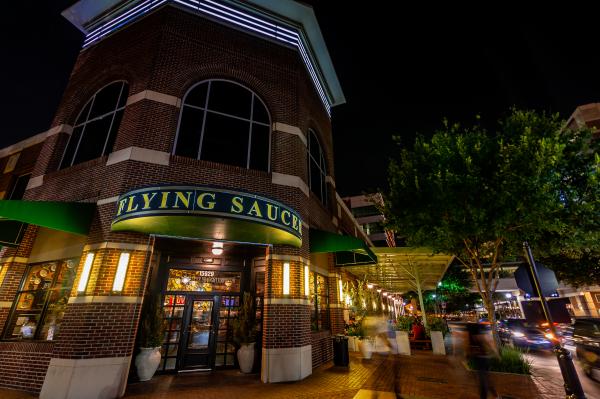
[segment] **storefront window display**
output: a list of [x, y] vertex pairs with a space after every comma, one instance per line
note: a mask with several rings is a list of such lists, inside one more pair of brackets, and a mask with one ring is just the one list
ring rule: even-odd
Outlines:
[[241, 273], [237, 272], [229, 272], [206, 270], [193, 270], [171, 269], [169, 275], [167, 286], [167, 291], [185, 291], [208, 292], [216, 291], [223, 292], [240, 292], [240, 285]]
[[21, 290], [17, 294], [17, 299], [6, 327], [4, 335], [4, 339], [28, 339], [53, 340], [58, 332], [68, 300], [75, 276], [78, 258], [48, 262], [30, 265], [21, 286]]
[[329, 310], [328, 289], [327, 278], [323, 275], [312, 272], [311, 271], [309, 276], [310, 284], [310, 297], [312, 309], [311, 312], [311, 327], [313, 331], [326, 330], [330, 329], [329, 316]]

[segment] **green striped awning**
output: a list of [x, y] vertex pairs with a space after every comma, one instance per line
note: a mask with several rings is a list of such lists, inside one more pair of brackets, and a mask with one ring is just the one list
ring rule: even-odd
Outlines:
[[377, 262], [377, 257], [365, 242], [355, 237], [337, 234], [311, 228], [309, 232], [310, 244], [310, 253], [334, 253], [336, 258], [336, 266], [347, 266], [365, 264], [372, 264]]

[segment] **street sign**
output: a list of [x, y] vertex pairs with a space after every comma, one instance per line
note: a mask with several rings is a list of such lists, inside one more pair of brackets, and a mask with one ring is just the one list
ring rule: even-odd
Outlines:
[[[556, 292], [558, 285], [555, 273], [541, 264], [536, 262], [536, 266], [539, 278], [542, 293], [545, 297], [549, 297]], [[524, 264], [518, 267], [514, 274], [515, 279], [518, 287], [526, 293], [533, 297], [537, 297], [537, 293], [534, 286], [529, 266]]]

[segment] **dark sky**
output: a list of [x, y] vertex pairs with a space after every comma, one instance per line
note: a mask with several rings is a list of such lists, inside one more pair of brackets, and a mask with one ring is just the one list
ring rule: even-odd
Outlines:
[[[386, 186], [386, 164], [399, 147], [391, 141], [391, 135], [400, 135], [405, 143], [410, 143], [416, 133], [431, 134], [445, 116], [452, 121], [470, 123], [478, 113], [488, 125], [498, 119], [513, 105], [561, 113], [566, 119], [577, 105], [600, 101], [600, 41], [594, 13], [581, 8], [536, 10], [512, 9], [470, 10], [469, 15], [456, 8], [439, 9], [430, 4], [419, 9], [407, 8], [404, 2], [374, 1], [364, 3], [314, 0], [306, 2], [313, 4], [348, 103], [333, 109], [333, 123], [337, 188], [341, 195], [355, 194]], [[82, 42], [82, 35], [59, 14], [72, 0], [20, 0], [4, 13], [1, 42], [2, 58], [2, 94], [0, 148], [48, 128]]]

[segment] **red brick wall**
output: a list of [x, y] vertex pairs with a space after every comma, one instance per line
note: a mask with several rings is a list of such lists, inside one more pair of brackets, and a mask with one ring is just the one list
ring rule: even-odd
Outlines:
[[0, 342], [0, 386], [13, 389], [17, 389], [32, 392], [40, 392], [50, 361], [54, 343], [49, 342]]
[[312, 367], [315, 368], [333, 359], [333, 345], [331, 337], [331, 333], [328, 331], [323, 331], [321, 332], [315, 332], [311, 333], [312, 357]]

